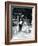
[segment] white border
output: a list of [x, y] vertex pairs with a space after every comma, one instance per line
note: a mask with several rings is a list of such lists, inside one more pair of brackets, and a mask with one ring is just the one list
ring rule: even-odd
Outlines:
[[[32, 12], [32, 36], [31, 34], [32, 38], [30, 39], [24, 39], [16, 40], [18, 39], [14, 40], [16, 39], [11, 39], [10, 42], [14, 42], [21, 41], [26, 41], [35, 40], [35, 6], [31, 5], [19, 5], [13, 4], [17, 6], [29, 7], [33, 7]], [[9, 14], [10, 12], [9, 17], [10, 22], [11, 20], [11, 3], [9, 6]], [[9, 30], [12, 30], [11, 29], [11, 22], [9, 23], [10, 27], [9, 25]], [[10, 32], [12, 31], [9, 32], [10, 37], [11, 37], [10, 33], [11, 34]]]

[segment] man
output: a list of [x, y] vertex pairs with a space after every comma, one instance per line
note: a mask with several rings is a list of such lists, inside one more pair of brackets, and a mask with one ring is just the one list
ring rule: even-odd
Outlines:
[[22, 16], [19, 16], [19, 33], [21, 30], [24, 22], [23, 19], [24, 15], [20, 15]]

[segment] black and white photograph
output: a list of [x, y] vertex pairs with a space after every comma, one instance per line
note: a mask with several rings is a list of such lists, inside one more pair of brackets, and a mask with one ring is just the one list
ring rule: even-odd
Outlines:
[[29, 35], [31, 38], [32, 26], [32, 7], [18, 7], [20, 6], [16, 7], [13, 8], [13, 5], [11, 8], [11, 25], [12, 37], [15, 39], [25, 39], [29, 38]]

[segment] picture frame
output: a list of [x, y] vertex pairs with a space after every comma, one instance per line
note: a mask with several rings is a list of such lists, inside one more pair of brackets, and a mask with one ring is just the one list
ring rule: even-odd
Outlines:
[[[36, 43], [37, 41], [37, 4], [36, 3], [32, 3], [18, 2], [14, 2], [9, 1], [5, 2], [5, 44], [9, 45], [10, 44], [17, 44], [30, 43]], [[12, 21], [13, 21], [13, 22], [12, 23]], [[21, 23], [21, 24], [20, 25], [20, 23]], [[30, 32], [31, 32], [31, 33], [30, 34]]]

